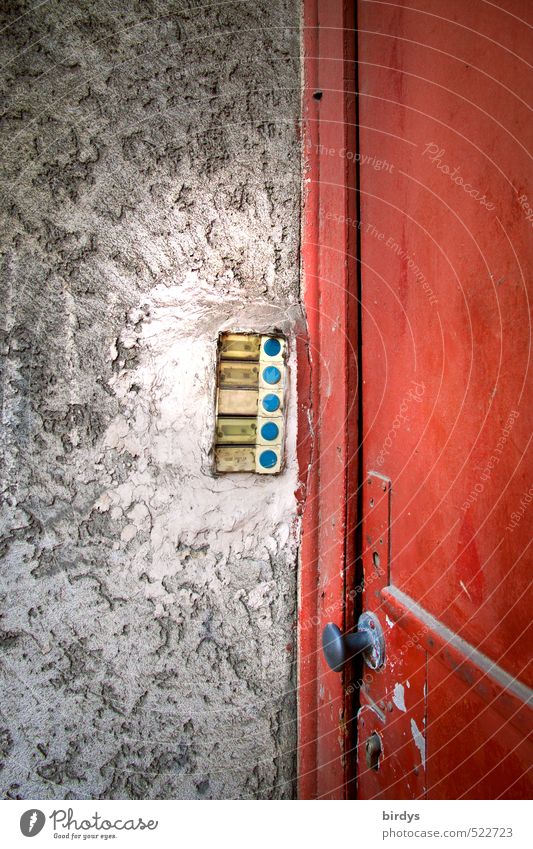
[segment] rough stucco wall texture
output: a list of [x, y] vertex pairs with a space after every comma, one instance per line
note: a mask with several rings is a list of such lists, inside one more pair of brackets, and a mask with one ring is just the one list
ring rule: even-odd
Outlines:
[[299, 151], [299, 4], [289, 0], [220, 3], [84, 0], [2, 3], [3, 174], [2, 299], [4, 305], [1, 632], [0, 783], [7, 798], [285, 798], [294, 796], [296, 743], [294, 679], [297, 535], [294, 390], [289, 414], [287, 468], [280, 477], [213, 476], [210, 467], [216, 340], [220, 329], [278, 327], [290, 334], [298, 315]]

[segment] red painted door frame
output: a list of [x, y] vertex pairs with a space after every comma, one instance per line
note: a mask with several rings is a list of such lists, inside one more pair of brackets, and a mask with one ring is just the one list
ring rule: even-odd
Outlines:
[[345, 603], [355, 584], [355, 544], [358, 422], [357, 371], [357, 251], [355, 142], [356, 138], [354, 4], [336, 0], [304, 0], [303, 175], [302, 277], [307, 333], [299, 338], [299, 461], [302, 479], [302, 538], [300, 568], [298, 692], [299, 706], [298, 794], [300, 798], [346, 798], [353, 787], [354, 714], [350, 707], [353, 688], [347, 677], [328, 670], [322, 655], [320, 637], [325, 623], [335, 620], [344, 631], [353, 627], [354, 603]]
[[[401, 241], [379, 204], [368, 211], [368, 198], [382, 199], [367, 190], [363, 174], [361, 188], [363, 202], [359, 211], [356, 160], [358, 137], [356, 126], [358, 115], [354, 92], [358, 90], [356, 74], [355, 6], [337, 0], [304, 0], [304, 31], [303, 145], [304, 149], [302, 252], [303, 299], [307, 320], [306, 332], [298, 339], [299, 443], [298, 447], [302, 486], [302, 537], [300, 569], [298, 691], [298, 792], [300, 798], [347, 798], [355, 796], [354, 748], [356, 741], [356, 688], [348, 677], [351, 672], [331, 673], [324, 661], [319, 640], [327, 622], [334, 622], [345, 632], [353, 628], [360, 595], [356, 595], [356, 554], [359, 550], [370, 574], [370, 546], [365, 553], [361, 540], [377, 540], [390, 555], [391, 495], [394, 491], [396, 516], [401, 515], [402, 498], [410, 497], [407, 486], [388, 460], [391, 478], [385, 477], [371, 445], [365, 446], [368, 469], [358, 469], [357, 443], [363, 438], [357, 367], [361, 345], [358, 265], [361, 258], [358, 236], [359, 221], [378, 221]], [[510, 792], [526, 799], [522, 769], [529, 759], [521, 753], [498, 786], [495, 776], [504, 759], [524, 748], [531, 720], [525, 720], [525, 697], [502, 665], [505, 676], [493, 668], [492, 654], [504, 656], [513, 675], [523, 656], [508, 657], [513, 627], [520, 632], [521, 620], [498, 613], [497, 606], [485, 605], [486, 623], [460, 640], [459, 635], [484, 605], [484, 599], [459, 596], [456, 618], [449, 629], [438, 597], [419, 605], [410, 564], [427, 561], [415, 551], [412, 557], [395, 560], [393, 578], [401, 577], [395, 586], [389, 573], [384, 585], [366, 592], [365, 609], [376, 609], [385, 621], [387, 650], [401, 668], [397, 682], [404, 680], [412, 701], [415, 690], [424, 694], [417, 702], [422, 715], [412, 722], [412, 706], [399, 697], [387, 703], [387, 718], [382, 772], [365, 767], [364, 736], [361, 740], [359, 791], [363, 798], [420, 798], [428, 792], [431, 798], [451, 798], [464, 772], [462, 751], [457, 745], [457, 724], [467, 727], [478, 760], [469, 764], [468, 781], [459, 793], [475, 799], [480, 787], [496, 798]], [[362, 13], [359, 18], [366, 35], [396, 37], [402, 44], [401, 57], [413, 59], [405, 45], [420, 45], [425, 39], [411, 36], [418, 31], [411, 18], [420, 10], [401, 4], [371, 3], [365, 9], [378, 15], [380, 26], [370, 26]], [[520, 348], [509, 346], [507, 373], [517, 379], [515, 350], [525, 350], [518, 297], [510, 286], [500, 296], [508, 298], [509, 338], [516, 340], [520, 330]], [[363, 86], [369, 79], [367, 68], [394, 73], [398, 70], [396, 53], [386, 61], [386, 52], [378, 44], [372, 63], [365, 56], [365, 47], [373, 47], [371, 39], [361, 46], [361, 60], [366, 69], [361, 81], [361, 99], [374, 97]], [[509, 226], [518, 230], [523, 223], [509, 192], [499, 191], [490, 171], [480, 167], [479, 173], [494, 189], [501, 215], [507, 216]], [[466, 268], [465, 276], [478, 300], [475, 307], [481, 311], [473, 327], [479, 332], [479, 349], [485, 351], [485, 363], [490, 362], [484, 332], [483, 304], [482, 273], [472, 276]], [[371, 361], [372, 336], [365, 328], [365, 362], [372, 362], [372, 383], [367, 379], [365, 394], [365, 417], [379, 386], [378, 355]], [[359, 720], [366, 736], [370, 730], [365, 718], [375, 724], [376, 690], [371, 684], [367, 701], [363, 691]], [[407, 194], [404, 208], [395, 182], [386, 188], [392, 194], [391, 209], [399, 196], [400, 211], [421, 202], [420, 220], [430, 215], [420, 193]], [[444, 288], [448, 277], [435, 271], [435, 280], [442, 285], [441, 297], [448, 308], [449, 330], [459, 314], [452, 301], [453, 287]], [[431, 332], [420, 318], [424, 311], [413, 311], [420, 321], [419, 334], [426, 347], [427, 380], [432, 377], [431, 365], [434, 361]], [[399, 100], [381, 97], [383, 116], [390, 107], [405, 107], [406, 113], [422, 114], [408, 100], [415, 89], [413, 84]], [[476, 424], [479, 402], [494, 395], [482, 391], [486, 375], [482, 370], [467, 425]], [[411, 533], [405, 519], [395, 524], [396, 550], [401, 533], [426, 545], [434, 545], [429, 535]], [[528, 481], [514, 478], [514, 467], [501, 487], [503, 495], [513, 478], [514, 494], [508, 505], [517, 504]], [[514, 385], [511, 379], [503, 383], [495, 402], [512, 409]], [[467, 563], [472, 528], [458, 540], [456, 562]], [[408, 783], [409, 762], [402, 735], [419, 750], [417, 764]], [[396, 312], [388, 303], [382, 310], [390, 323], [388, 339], [398, 339]], [[397, 405], [390, 391], [386, 399], [390, 406], [380, 426], [393, 421]], [[386, 137], [407, 139], [401, 121], [395, 135], [386, 121], [381, 128]], [[392, 348], [395, 377], [404, 377], [402, 355]], [[417, 512], [432, 508], [432, 498], [440, 498], [439, 491], [429, 489]], [[464, 354], [464, 333], [450, 340], [450, 351]], [[486, 70], [477, 90], [481, 101], [490, 95]], [[461, 236], [450, 236], [451, 248], [458, 251], [458, 261], [464, 261]], [[368, 137], [365, 144], [365, 108], [361, 106], [361, 153], [368, 149]], [[411, 634], [421, 634], [423, 639], [406, 653], [404, 643]], [[377, 482], [385, 494], [375, 505], [369, 488]], [[453, 223], [440, 213], [435, 218], [447, 236]], [[521, 552], [516, 535], [509, 547], [509, 561]], [[401, 283], [402, 274], [387, 261], [385, 272]], [[505, 587], [509, 597], [521, 590], [517, 577]], [[442, 18], [438, 38], [446, 40], [447, 27], [455, 22]], [[432, 779], [423, 779], [418, 762], [426, 771], [426, 742]], [[512, 277], [515, 267], [509, 260], [499, 282]], [[446, 388], [451, 403], [459, 397], [452, 380]], [[488, 449], [497, 444], [500, 429], [496, 420], [496, 432], [488, 437]], [[365, 308], [373, 287], [363, 275]], [[486, 641], [496, 630], [502, 642], [499, 648]], [[475, 479], [465, 478], [465, 494], [457, 501], [460, 507]], [[409, 29], [401, 30], [403, 15], [398, 10], [411, 14]], [[493, 261], [500, 269], [505, 254], [494, 251]], [[427, 118], [439, 97], [432, 92], [427, 108]], [[376, 82], [387, 91], [395, 85], [394, 79]], [[487, 240], [489, 248], [500, 245], [498, 233]], [[529, 434], [513, 431], [519, 447]], [[438, 89], [453, 95], [446, 78]], [[410, 234], [410, 243], [422, 252], [423, 245]], [[493, 14], [512, 14], [490, 3]], [[412, 677], [411, 670], [421, 669], [425, 680]], [[356, 547], [356, 526], [362, 523], [363, 531]], [[433, 267], [433, 252], [427, 252], [426, 267]], [[511, 113], [512, 126], [520, 126], [516, 111]], [[437, 565], [435, 587], [445, 570]], [[481, 570], [469, 565], [468, 580]], [[450, 469], [442, 467], [442, 481], [447, 482]], [[508, 518], [502, 508], [499, 526], [503, 527]], [[508, 98], [502, 96], [496, 102], [507, 109]], [[405, 77], [416, 78], [414, 69], [406, 68]], [[525, 73], [511, 79], [525, 85]], [[380, 107], [373, 106], [372, 119], [380, 116]], [[472, 230], [480, 224], [474, 208]], [[416, 603], [402, 590], [406, 582]], [[467, 151], [464, 162], [478, 164]], [[365, 267], [369, 248], [363, 239]], [[460, 73], [470, 72], [470, 65], [464, 62]], [[419, 455], [423, 465], [431, 451]], [[455, 67], [452, 77], [455, 82], [461, 78]], [[377, 428], [377, 447], [384, 442]], [[389, 754], [405, 753], [396, 761]], [[521, 636], [526, 649], [525, 623]], [[488, 599], [505, 583], [501, 580]], [[474, 33], [474, 28], [463, 26], [464, 32]], [[500, 149], [510, 157], [508, 144]], [[440, 451], [438, 427], [434, 435]], [[471, 614], [460, 615], [471, 604]], [[468, 95], [472, 82], [467, 78], [466, 89]], [[495, 576], [486, 569], [487, 581]], [[422, 663], [413, 653], [422, 652]], [[451, 131], [455, 132], [454, 120], [450, 120]], [[445, 421], [445, 411], [436, 422]], [[361, 501], [356, 512], [357, 492]], [[447, 499], [447, 510], [455, 503]], [[504, 577], [508, 574], [502, 557]], [[523, 522], [520, 533], [527, 533]], [[378, 703], [385, 710], [385, 699]], [[451, 589], [444, 583], [442, 592]]]

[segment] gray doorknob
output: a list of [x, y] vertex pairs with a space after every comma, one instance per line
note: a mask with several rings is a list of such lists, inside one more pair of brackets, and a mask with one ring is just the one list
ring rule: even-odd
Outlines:
[[322, 646], [325, 659], [331, 669], [336, 672], [340, 672], [348, 661], [354, 658], [357, 654], [362, 653], [365, 662], [371, 669], [377, 669], [383, 665], [385, 657], [385, 649], [383, 632], [376, 616], [371, 613], [363, 613], [359, 618], [356, 631], [343, 634], [337, 625], [329, 623], [325, 626], [322, 637]]

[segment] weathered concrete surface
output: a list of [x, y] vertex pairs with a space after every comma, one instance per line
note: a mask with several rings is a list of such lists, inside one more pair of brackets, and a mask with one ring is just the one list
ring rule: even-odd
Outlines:
[[212, 477], [209, 454], [213, 424], [213, 368], [217, 334], [222, 328], [279, 326], [289, 332], [297, 315], [299, 183], [299, 4], [290, 0], [221, 3], [81, 0], [22, 3], [5, 1], [3, 11], [2, 81], [3, 261], [1, 298], [5, 302], [2, 495], [0, 784], [7, 798], [291, 798], [295, 765], [294, 632], [296, 589], [294, 399], [289, 418], [288, 468], [281, 477]]

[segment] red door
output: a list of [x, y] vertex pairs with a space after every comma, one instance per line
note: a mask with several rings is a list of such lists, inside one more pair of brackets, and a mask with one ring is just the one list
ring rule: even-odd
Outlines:
[[[339, 675], [318, 663], [318, 712], [342, 703], [346, 732], [341, 755], [332, 745], [316, 766], [318, 773], [342, 762], [344, 789], [329, 783], [322, 795], [350, 795], [350, 781], [360, 798], [522, 798], [531, 796], [531, 720], [530, 539], [532, 490], [529, 454], [531, 394], [529, 371], [531, 334], [528, 290], [533, 202], [531, 167], [531, 4], [525, 0], [508, 0], [503, 4], [441, 0], [391, 3], [363, 0], [357, 4], [358, 99], [356, 148], [343, 154], [357, 163], [355, 216], [350, 219], [341, 188], [326, 212], [337, 225], [342, 211], [358, 238], [354, 261], [360, 268], [360, 322], [350, 326], [358, 351], [359, 505], [361, 571], [365, 587], [339, 617], [322, 611], [320, 628], [328, 618], [346, 632], [361, 611], [374, 613], [384, 633], [385, 661], [377, 670], [363, 665], [358, 710], [346, 702], [346, 682], [353, 674], [349, 662]], [[332, 562], [327, 588], [339, 594], [335, 578], [339, 565], [349, 588], [354, 581], [346, 555], [343, 563]], [[325, 361], [338, 358], [331, 340], [321, 340]], [[349, 753], [354, 746], [358, 757], [350, 775]], [[332, 730], [319, 723], [318, 732], [325, 741]], [[327, 98], [336, 96], [324, 89], [320, 109]], [[333, 677], [344, 682], [336, 692]]]

